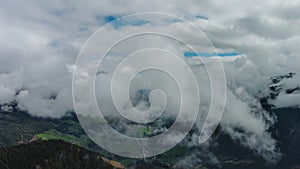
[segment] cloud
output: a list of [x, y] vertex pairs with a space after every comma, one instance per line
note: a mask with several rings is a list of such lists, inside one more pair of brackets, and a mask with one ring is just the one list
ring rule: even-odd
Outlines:
[[0, 104], [4, 105], [4, 104], [12, 102], [15, 94], [15, 91], [9, 88], [8, 88], [1, 86], [0, 87], [0, 91], [1, 95], [0, 100]]
[[[270, 77], [291, 72], [297, 73], [294, 79], [284, 82], [285, 88], [297, 87], [300, 83], [299, 75], [300, 53], [299, 45], [300, 41], [299, 30], [300, 24], [299, 1], [295, 0], [285, 1], [257, 1], [241, 2], [236, 0], [224, 1], [210, 0], [198, 1], [194, 0], [181, 2], [169, 1], [162, 5], [161, 1], [146, 1], [136, 0], [129, 2], [118, 0], [91, 1], [87, 3], [79, 0], [54, 1], [50, 3], [46, 1], [16, 2], [6, 0], [0, 3], [0, 104], [6, 104], [14, 100], [18, 102], [20, 108], [36, 116], [61, 117], [68, 111], [74, 111], [71, 96], [71, 83], [72, 69], [80, 49], [88, 38], [101, 26], [119, 16], [136, 12], [142, 12], [153, 11], [166, 12], [184, 17], [204, 31], [217, 49], [217, 55], [230, 51], [234, 51], [238, 54], [242, 53], [244, 57], [235, 57], [227, 62], [223, 59], [228, 89], [228, 99], [221, 125], [223, 131], [229, 134], [233, 139], [250, 148], [270, 161], [275, 161], [279, 156], [275, 141], [267, 130], [276, 122], [276, 117], [272, 117], [262, 110], [257, 99], [268, 87]], [[170, 31], [186, 29], [181, 22], [166, 22], [163, 28], [140, 20], [141, 22], [123, 23], [106, 32], [105, 40], [110, 41], [114, 36], [123, 31], [129, 31], [142, 27], [146, 29], [150, 27], [159, 30], [167, 27]], [[300, 105], [297, 101], [299, 97], [298, 92], [291, 95], [282, 92], [273, 104], [279, 107], [291, 106], [296, 107]], [[203, 96], [203, 112], [209, 107], [210, 93], [205, 89], [201, 89]], [[132, 41], [132, 45], [139, 49], [142, 41]], [[203, 122], [199, 118], [197, 127], [201, 128]], [[191, 33], [184, 36], [189, 39], [195, 36]], [[162, 40], [161, 43], [153, 44], [159, 46], [167, 42]], [[109, 67], [105, 67], [103, 72], [111, 71]], [[126, 52], [128, 45], [119, 50]], [[203, 81], [204, 86], [210, 85]], [[236, 128], [244, 131], [239, 133]], [[144, 41], [150, 44], [152, 41]], [[116, 56], [110, 59], [118, 59]]]

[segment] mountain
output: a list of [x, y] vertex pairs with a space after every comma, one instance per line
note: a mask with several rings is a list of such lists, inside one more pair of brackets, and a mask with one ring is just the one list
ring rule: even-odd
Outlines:
[[[0, 110], [0, 147], [0, 168], [9, 168], [13, 169], [26, 168], [68, 168], [84, 167], [95, 168], [102, 166], [107, 166], [111, 168], [112, 164], [135, 169], [146, 168], [156, 169], [163, 168], [193, 168], [208, 169], [212, 168], [233, 169], [295, 169], [300, 168], [300, 129], [300, 108], [276, 108], [272, 103], [282, 91], [285, 94], [290, 94], [298, 92], [299, 88], [284, 88], [280, 81], [293, 78], [293, 74], [278, 76], [271, 79], [271, 83], [268, 87], [269, 92], [260, 99], [261, 104], [265, 110], [277, 116], [277, 122], [270, 131], [275, 139], [279, 142], [278, 146], [282, 154], [282, 158], [275, 164], [267, 164], [264, 159], [251, 150], [232, 140], [229, 135], [225, 134], [218, 128], [212, 137], [212, 146], [207, 149], [200, 147], [191, 147], [186, 145], [186, 142], [191, 141], [192, 135], [196, 132], [193, 128], [187, 137], [179, 144], [170, 150], [155, 157], [144, 159], [133, 159], [116, 156], [104, 150], [93, 142], [85, 133], [81, 127], [75, 114], [70, 112], [65, 116], [59, 119], [34, 117], [23, 111], [18, 110], [15, 105], [13, 110], [8, 111], [4, 110]], [[146, 102], [149, 94], [149, 90], [140, 90], [135, 97], [131, 98], [133, 102], [138, 104], [141, 100]], [[166, 124], [160, 122], [157, 124], [151, 124], [151, 128], [146, 128], [140, 131], [143, 136], [151, 136], [153, 128]], [[183, 165], [179, 165], [178, 162], [189, 157]], [[113, 125], [119, 125], [117, 120], [111, 119]], [[93, 164], [86, 164], [90, 162]]]
[[111, 161], [103, 157], [96, 153], [82, 148], [73, 144], [67, 143], [63, 141], [59, 140], [54, 140], [50, 141], [37, 141], [26, 144], [4, 148], [0, 148], [0, 168], [3, 169], [61, 169], [114, 169], [124, 169], [125, 167], [116, 162]]
[[[237, 169], [242, 168], [247, 169], [263, 169], [267, 168], [282, 169], [293, 169], [300, 165], [300, 147], [298, 144], [300, 141], [300, 109], [285, 108], [283, 109], [273, 109], [273, 113], [277, 114], [278, 121], [272, 132], [274, 133], [274, 137], [280, 142], [279, 146], [283, 155], [282, 159], [275, 165], [266, 166], [265, 161], [250, 150], [236, 143], [227, 135], [218, 130], [215, 133], [213, 137], [215, 145], [208, 150], [204, 150], [198, 147], [189, 147], [182, 143], [167, 152], [155, 157], [144, 159], [132, 159], [116, 156], [100, 148], [88, 138], [80, 127], [75, 115], [71, 114], [60, 119], [52, 119], [33, 117], [25, 112], [19, 111], [8, 112], [0, 111], [0, 124], [1, 128], [0, 137], [0, 142], [3, 148], [0, 149], [2, 164], [22, 164], [27, 166], [28, 160], [37, 165], [49, 158], [56, 159], [61, 154], [68, 153], [69, 149], [73, 154], [75, 149], [83, 153], [76, 154], [76, 158], [80, 158], [86, 152], [93, 154], [91, 160], [95, 160], [96, 155], [107, 159], [111, 159], [127, 167], [136, 168], [168, 168], [176, 166], [178, 161], [187, 156], [195, 155], [195, 158], [204, 160], [200, 164], [195, 164], [195, 168], [214, 168]], [[210, 159], [205, 160], [211, 151], [218, 159], [218, 164], [212, 164]], [[189, 168], [189, 165], [193, 166], [194, 162], [190, 162], [187, 166], [181, 168]], [[35, 160], [30, 158], [33, 152], [33, 157], [39, 157]], [[39, 149], [45, 154], [39, 155]], [[11, 166], [13, 168], [21, 168], [18, 166]], [[78, 161], [83, 166], [84, 162]], [[56, 165], [62, 165], [66, 163], [60, 163]], [[56, 151], [55, 143], [58, 147]], [[27, 161], [22, 161], [23, 157]], [[95, 163], [100, 165], [100, 161]], [[54, 154], [50, 154], [55, 150]], [[185, 138], [190, 140], [190, 137]], [[9, 160], [16, 160], [14, 162]], [[58, 168], [61, 166], [55, 166]]]

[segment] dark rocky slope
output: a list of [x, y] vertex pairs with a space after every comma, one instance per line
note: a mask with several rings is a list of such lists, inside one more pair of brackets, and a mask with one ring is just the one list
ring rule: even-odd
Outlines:
[[3, 169], [103, 169], [122, 168], [122, 166], [118, 166], [119, 164], [113, 162], [102, 157], [96, 153], [82, 148], [75, 145], [58, 140], [54, 140], [50, 141], [38, 141], [26, 144], [4, 148], [0, 148], [0, 168]]

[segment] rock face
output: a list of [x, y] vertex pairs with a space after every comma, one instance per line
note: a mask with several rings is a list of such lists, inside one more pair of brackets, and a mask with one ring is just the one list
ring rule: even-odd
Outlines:
[[5, 111], [0, 111], [0, 146], [8, 146], [27, 143], [34, 135], [50, 129], [54, 127], [53, 123], [44, 119], [30, 116], [28, 113], [14, 110], [14, 111], [9, 112]]
[[0, 148], [0, 168], [3, 169], [102, 169], [121, 168], [125, 168], [118, 163], [116, 166], [112, 161], [105, 159], [101, 156], [96, 153], [82, 148], [69, 143], [64, 142], [59, 140], [52, 141], [38, 141], [27, 144], [19, 145], [6, 148]]
[[276, 131], [275, 137], [279, 140], [280, 144], [281, 151], [283, 155], [282, 159], [277, 163], [276, 168], [281, 169], [286, 168], [290, 168], [295, 169], [300, 166], [300, 113], [300, 109], [292, 108], [282, 108], [280, 109], [276, 109], [275, 112], [278, 118], [278, 121], [275, 127]]

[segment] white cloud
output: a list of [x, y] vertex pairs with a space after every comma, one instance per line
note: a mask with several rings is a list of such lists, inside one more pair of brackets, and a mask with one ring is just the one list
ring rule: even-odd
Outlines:
[[12, 101], [13, 101], [15, 93], [14, 90], [13, 90], [9, 88], [4, 87], [0, 85], [0, 94], [1, 92], [0, 99], [0, 104], [4, 104], [9, 103]]
[[[118, 16], [138, 12], [161, 11], [185, 17], [198, 26], [206, 33], [219, 51], [237, 51], [246, 55], [246, 57], [241, 57], [224, 63], [226, 73], [229, 99], [226, 105], [224, 117], [221, 124], [223, 128], [233, 139], [241, 141], [247, 146], [253, 149], [269, 160], [274, 160], [278, 154], [274, 147], [275, 141], [266, 130], [274, 123], [275, 117], [268, 117], [259, 106], [257, 95], [260, 91], [265, 89], [271, 76], [293, 72], [297, 73], [295, 79], [285, 82], [286, 88], [299, 86], [300, 64], [299, 32], [300, 24], [300, 1], [294, 0], [284, 1], [280, 0], [272, 1], [251, 1], [243, 2], [236, 0], [225, 1], [213, 0], [198, 1], [194, 0], [181, 2], [175, 1], [162, 2], [158, 1], [146, 1], [136, 0], [129, 2], [118, 0], [112, 1], [108, 0], [83, 2], [78, 0], [56, 1], [34, 1], [28, 2], [3, 0], [0, 7], [0, 105], [16, 99], [20, 107], [32, 114], [39, 116], [60, 117], [67, 111], [73, 110], [71, 95], [71, 73], [68, 69], [69, 65], [73, 65], [80, 49], [89, 36], [100, 26], [105, 24], [104, 17], [109, 15]], [[292, 106], [299, 106], [299, 94], [287, 95], [282, 92], [274, 103], [277, 107]], [[130, 25], [119, 30], [111, 30], [106, 37], [109, 42], [114, 34], [120, 31], [129, 31], [136, 28]], [[204, 105], [209, 106], [210, 94], [203, 89], [204, 99]], [[167, 26], [171, 30], [181, 27], [181, 23], [173, 23]], [[207, 16], [208, 20], [192, 18], [197, 15]], [[233, 131], [237, 127], [244, 130], [244, 134]], [[187, 34], [186, 37], [193, 37], [193, 34]], [[253, 110], [253, 105], [259, 108]], [[156, 30], [163, 29], [157, 26]], [[257, 114], [264, 114], [258, 117]]]

